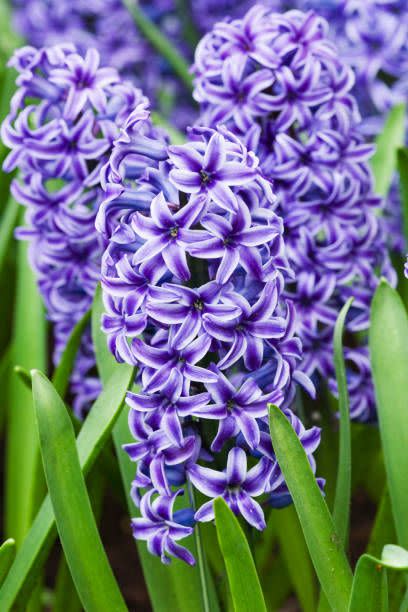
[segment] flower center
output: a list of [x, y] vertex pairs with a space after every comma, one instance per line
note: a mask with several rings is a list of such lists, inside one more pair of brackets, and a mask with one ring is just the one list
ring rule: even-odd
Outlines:
[[202, 311], [204, 307], [203, 301], [199, 299], [197, 299], [193, 304], [195, 309], [201, 311]]
[[207, 185], [209, 183], [210, 179], [210, 175], [206, 172], [204, 170], [200, 170], [199, 174], [203, 185]]
[[171, 237], [176, 238], [178, 235], [179, 229], [176, 225], [175, 227], [171, 228], [169, 232]]
[[226, 402], [226, 406], [228, 410], [228, 411], [232, 411], [234, 407], [235, 403], [234, 405], [234, 401], [235, 400], [231, 399]]

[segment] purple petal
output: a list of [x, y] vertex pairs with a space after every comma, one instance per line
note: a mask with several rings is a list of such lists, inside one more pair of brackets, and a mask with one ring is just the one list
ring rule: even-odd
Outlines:
[[240, 485], [244, 482], [246, 474], [247, 468], [247, 461], [245, 451], [239, 447], [235, 447], [229, 451], [228, 456], [227, 462], [226, 475], [227, 481], [229, 486], [236, 486]]
[[209, 497], [215, 497], [219, 496], [224, 492], [227, 482], [225, 474], [196, 464], [194, 464], [188, 468], [188, 474], [191, 481], [195, 487], [205, 495]]
[[266, 528], [266, 525], [263, 512], [261, 506], [244, 492], [240, 492], [237, 497], [237, 501], [238, 507], [240, 512], [247, 522], [258, 530], [262, 530]]

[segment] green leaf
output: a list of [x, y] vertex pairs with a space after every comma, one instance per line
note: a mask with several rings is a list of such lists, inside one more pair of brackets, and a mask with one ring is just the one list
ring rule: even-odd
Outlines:
[[387, 576], [386, 569], [374, 558], [364, 553], [360, 558], [357, 564], [353, 582], [349, 608], [349, 612], [387, 612], [388, 608]]
[[15, 541], [10, 538], [3, 543], [0, 547], [0, 586], [1, 586], [12, 564], [15, 557], [16, 551]]
[[397, 163], [399, 175], [400, 183], [400, 189], [402, 205], [403, 226], [404, 230], [404, 234], [406, 242], [408, 243], [408, 148], [404, 147], [399, 149], [397, 153]]
[[126, 606], [114, 577], [101, 541], [93, 513], [80, 464], [73, 427], [64, 403], [49, 380], [39, 370], [32, 370], [33, 394], [44, 470], [59, 536], [69, 568], [79, 596], [85, 609], [90, 612], [103, 610], [108, 601], [110, 610], [127, 611]]
[[342, 546], [341, 540], [336, 532], [331, 516], [317, 483], [302, 445], [288, 420], [281, 410], [275, 406], [270, 406], [270, 428], [274, 450], [279, 464], [284, 476], [295, 506], [318, 578], [331, 607], [335, 611], [343, 612], [347, 609], [351, 588], [351, 571]]
[[381, 497], [378, 507], [373, 527], [371, 531], [370, 538], [367, 549], [368, 553], [373, 556], [379, 556], [386, 543], [390, 541], [394, 541], [396, 537], [391, 505], [388, 489], [385, 489]]
[[27, 389], [32, 390], [32, 383], [31, 376], [27, 370], [21, 366], [17, 365], [15, 365], [13, 369], [15, 374], [16, 374], [23, 383]]
[[6, 409], [8, 401], [7, 392], [8, 382], [10, 374], [11, 365], [10, 362], [11, 352], [9, 346], [3, 353], [0, 362], [0, 384], [5, 391], [1, 400], [0, 405], [0, 437], [1, 437], [3, 429], [5, 417]]
[[[26, 601], [33, 586], [39, 574], [56, 536], [55, 521], [49, 496], [47, 496], [40, 509], [29, 532], [25, 538], [0, 592], [0, 610], [8, 610], [13, 606]], [[125, 364], [118, 366], [101, 394], [93, 405], [82, 427], [77, 439], [77, 447], [81, 467], [85, 476], [100, 453], [111, 433], [113, 427], [120, 412], [126, 392], [134, 378], [134, 368]]]
[[100, 284], [98, 284], [95, 293], [92, 309], [92, 315], [91, 323], [93, 344], [94, 348], [97, 367], [98, 372], [103, 385], [108, 381], [113, 371], [117, 369], [118, 365], [114, 357], [108, 349], [106, 336], [101, 330], [101, 320], [104, 309], [102, 298], [102, 290]]
[[377, 289], [373, 299], [371, 311], [371, 324], [369, 334], [369, 343], [380, 430], [391, 503], [399, 544], [408, 549], [408, 480], [406, 476], [408, 472], [408, 409], [407, 396], [408, 348], [408, 317], [401, 299], [397, 292], [383, 279]]
[[[44, 489], [41, 471], [41, 462], [31, 393], [17, 376], [11, 376], [9, 383], [9, 409], [7, 423], [6, 450], [6, 476], [5, 533], [15, 539], [18, 549], [30, 526], [41, 501]], [[47, 329], [43, 306], [33, 273], [28, 262], [27, 244], [21, 241], [17, 246], [17, 280], [15, 304], [15, 315], [11, 354], [11, 363], [20, 365], [25, 369], [38, 368], [45, 369], [47, 365]]]
[[250, 612], [254, 610], [258, 612], [267, 611], [260, 583], [248, 543], [239, 522], [223, 499], [219, 498], [214, 501], [215, 519], [219, 545], [225, 562], [233, 604], [235, 612]]
[[78, 322], [73, 329], [70, 335], [58, 365], [53, 375], [52, 380], [54, 386], [57, 391], [63, 398], [67, 390], [71, 373], [74, 365], [76, 356], [81, 343], [82, 336], [91, 318], [91, 310], [88, 310]]
[[291, 506], [272, 513], [277, 525], [277, 530], [280, 546], [291, 580], [293, 586], [302, 609], [305, 612], [315, 612], [316, 608], [316, 582], [315, 575], [303, 534], [295, 509]]
[[19, 207], [15, 200], [10, 196], [2, 214], [0, 228], [0, 276], [4, 273], [6, 261], [9, 251], [10, 244], [13, 238], [15, 228], [19, 211]]
[[344, 305], [340, 312], [336, 322], [334, 333], [334, 360], [339, 398], [340, 424], [338, 468], [337, 477], [335, 498], [333, 510], [333, 521], [337, 532], [345, 548], [347, 545], [349, 528], [350, 512], [351, 488], [351, 434], [349, 404], [349, 399], [347, 386], [346, 371], [343, 353], [343, 344], [342, 340], [343, 336], [345, 321], [354, 298], [350, 298]]
[[404, 145], [405, 123], [405, 117], [406, 109], [405, 104], [400, 104], [391, 109], [382, 132], [378, 137], [376, 143], [376, 152], [372, 158], [371, 163], [375, 179], [375, 191], [384, 198], [388, 193], [393, 175], [397, 166], [397, 149]]

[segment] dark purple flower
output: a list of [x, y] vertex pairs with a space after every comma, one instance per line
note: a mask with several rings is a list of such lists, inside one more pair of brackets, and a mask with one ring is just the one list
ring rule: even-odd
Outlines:
[[194, 558], [188, 549], [177, 544], [177, 541], [190, 535], [193, 531], [192, 527], [181, 524], [177, 519], [178, 512], [173, 510], [174, 503], [181, 490], [168, 496], [157, 496], [153, 501], [154, 490], [150, 490], [141, 498], [140, 507], [141, 517], [132, 520], [132, 529], [135, 538], [147, 541], [148, 548], [151, 553], [160, 557], [163, 563], [168, 564], [170, 561], [168, 555], [176, 557], [191, 565], [195, 564]]
[[[262, 531], [266, 526], [261, 506], [253, 498], [264, 493], [271, 475], [274, 465], [268, 458], [262, 457], [257, 464], [247, 471], [247, 456], [243, 449], [236, 447], [229, 451], [226, 468], [222, 473], [212, 469], [195, 464], [188, 471], [189, 478], [196, 488], [210, 498], [223, 497], [235, 514], [241, 514], [249, 524]], [[195, 521], [209, 521], [214, 519], [213, 499], [202, 505], [195, 515]]]
[[214, 132], [204, 148], [202, 141], [194, 141], [186, 145], [174, 146], [169, 147], [169, 158], [173, 165], [170, 175], [171, 181], [180, 191], [191, 194], [207, 194], [219, 206], [227, 211], [234, 212], [238, 210], [238, 201], [231, 188], [235, 186], [244, 185], [256, 176], [256, 168], [254, 164], [254, 159], [250, 155], [236, 161], [228, 161], [228, 148], [232, 148], [232, 144], [227, 142], [222, 134]]

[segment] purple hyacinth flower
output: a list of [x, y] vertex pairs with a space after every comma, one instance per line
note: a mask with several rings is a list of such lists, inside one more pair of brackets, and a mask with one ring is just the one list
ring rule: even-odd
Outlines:
[[245, 184], [256, 175], [256, 168], [243, 162], [227, 161], [226, 141], [222, 134], [214, 133], [211, 137], [205, 150], [196, 146], [194, 142], [189, 144], [169, 147], [169, 157], [174, 166], [170, 173], [170, 180], [183, 192], [193, 194], [208, 194], [221, 208], [233, 212], [237, 211], [238, 205], [237, 199], [233, 192], [231, 187]]
[[[221, 472], [195, 464], [189, 468], [188, 475], [193, 485], [205, 495], [212, 498], [223, 497], [235, 514], [241, 514], [249, 524], [259, 530], [263, 530], [266, 526], [262, 508], [253, 498], [264, 493], [267, 481], [270, 477], [273, 467], [273, 463], [265, 457], [261, 458], [257, 465], [247, 471], [247, 458], [244, 450], [237, 447], [230, 450], [228, 454], [227, 465], [225, 471]], [[214, 519], [213, 498], [212, 500], [203, 504], [195, 514], [195, 520], [206, 522]]]
[[[174, 348], [180, 350], [186, 347], [199, 334], [206, 331], [203, 325], [203, 318], [207, 313], [220, 317], [224, 320], [230, 320], [238, 316], [241, 311], [240, 307], [228, 301], [228, 293], [216, 282], [212, 281], [197, 289], [173, 284], [165, 284], [160, 291], [155, 292], [154, 300], [147, 301], [147, 312], [152, 319], [163, 324], [180, 324], [179, 328], [171, 341]], [[225, 300], [222, 298], [225, 293]]]
[[178, 544], [177, 541], [190, 535], [193, 531], [192, 527], [183, 525], [177, 522], [177, 512], [172, 511], [177, 496], [182, 492], [180, 491], [168, 496], [158, 496], [153, 501], [154, 490], [150, 490], [141, 498], [140, 507], [141, 517], [132, 519], [132, 529], [135, 538], [147, 541], [148, 549], [152, 554], [160, 557], [163, 563], [168, 564], [170, 561], [169, 555], [176, 557], [191, 565], [195, 564], [194, 558], [188, 549]]
[[273, 213], [269, 215], [263, 212], [265, 224], [254, 224], [249, 209], [243, 202], [238, 202], [236, 213], [229, 222], [224, 216], [213, 214], [206, 215], [202, 221], [202, 225], [207, 231], [200, 234], [200, 241], [188, 247], [189, 253], [195, 257], [207, 259], [221, 259], [217, 269], [216, 281], [221, 284], [226, 284], [240, 262], [250, 272], [257, 270], [261, 276], [262, 261], [259, 255], [259, 246], [279, 238], [281, 233], [280, 221]]
[[102, 68], [99, 67], [100, 59], [98, 52], [94, 49], [88, 49], [84, 59], [78, 54], [71, 54], [66, 61], [66, 67], [62, 68], [54, 68], [50, 74], [50, 81], [61, 87], [68, 87], [68, 93], [64, 113], [67, 119], [75, 119], [82, 110], [88, 100], [97, 112], [102, 112], [106, 111], [107, 99], [104, 92], [104, 88], [118, 81], [118, 74], [114, 69], [106, 67]]
[[190, 272], [187, 263], [186, 252], [182, 247], [197, 239], [197, 232], [188, 231], [201, 213], [204, 202], [202, 198], [196, 199], [176, 212], [172, 213], [163, 193], [159, 193], [151, 202], [149, 218], [137, 212], [132, 219], [132, 228], [136, 234], [147, 241], [133, 254], [133, 264], [137, 265], [156, 257], [161, 256], [169, 269], [178, 279], [186, 281], [190, 278]]
[[219, 420], [218, 430], [210, 449], [218, 453], [227, 440], [241, 432], [245, 441], [252, 450], [258, 447], [260, 442], [260, 432], [258, 419], [267, 416], [269, 402], [279, 406], [284, 398], [283, 393], [279, 390], [264, 394], [252, 378], [246, 378], [240, 385], [238, 389], [218, 370], [213, 366], [218, 378], [216, 383], [207, 383], [206, 387], [214, 403], [191, 410], [195, 416], [203, 416]]

